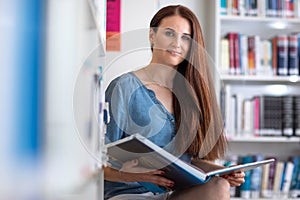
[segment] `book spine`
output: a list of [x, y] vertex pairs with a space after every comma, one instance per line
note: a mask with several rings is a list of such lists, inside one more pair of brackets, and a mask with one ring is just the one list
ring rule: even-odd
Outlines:
[[266, 0], [258, 0], [257, 4], [258, 10], [258, 16], [263, 17], [267, 16], [266, 15]]
[[283, 198], [288, 198], [288, 196], [290, 189], [292, 178], [292, 176], [294, 168], [294, 164], [291, 162], [289, 161], [285, 163], [286, 167], [285, 165], [285, 171], [283, 179], [283, 181], [281, 189], [283, 196]]
[[292, 136], [293, 134], [294, 117], [293, 100], [293, 96], [283, 96], [282, 99], [282, 132], [283, 136]]
[[241, 74], [243, 74], [247, 75], [248, 73], [248, 36], [244, 34], [243, 33], [240, 37], [240, 43], [241, 59]]
[[270, 197], [270, 195], [268, 189], [268, 182], [269, 172], [270, 166], [269, 165], [266, 165], [262, 166], [262, 174], [261, 189], [261, 196], [262, 198], [266, 198]]
[[281, 191], [280, 187], [281, 185], [282, 175], [284, 167], [284, 162], [280, 161], [277, 161], [275, 171], [274, 181], [273, 188], [273, 197], [275, 198], [279, 198], [281, 195]]
[[220, 50], [221, 48], [220, 54], [220, 58], [221, 56], [220, 61], [221, 61], [220, 72], [223, 74], [229, 74], [229, 42], [227, 38], [222, 38], [221, 41], [221, 45]]
[[254, 37], [254, 43], [255, 43], [254, 45], [255, 59], [254, 58], [255, 62], [256, 73], [257, 75], [260, 71], [261, 74], [262, 68], [261, 63], [260, 63], [262, 55], [261, 52], [262, 54], [260, 47], [261, 49], [261, 41], [260, 36], [256, 35]]
[[293, 0], [285, 0], [284, 3], [285, 17], [289, 18], [293, 18], [294, 16], [294, 4]]
[[277, 48], [278, 63], [277, 70], [277, 74], [280, 75], [288, 75], [288, 39], [287, 35], [280, 35], [279, 37], [278, 35]]
[[290, 35], [288, 38], [288, 57], [288, 74], [291, 75], [298, 75], [299, 73], [299, 65], [298, 48], [298, 39], [297, 35]]
[[235, 38], [234, 34], [236, 33], [228, 33], [226, 38], [228, 38], [229, 42], [229, 65], [230, 71], [229, 73], [233, 75], [236, 73], [235, 68], [235, 60], [234, 45], [235, 47], [234, 42], [234, 36]]
[[[245, 181], [240, 187], [240, 194], [241, 198], [249, 199], [251, 196], [251, 175], [252, 171], [250, 170], [245, 172]], [[243, 164], [246, 163], [252, 162], [253, 159], [252, 156], [243, 156], [242, 159], [241, 163]]]
[[276, 17], [277, 15], [277, 0], [266, 0], [268, 1], [267, 6], [267, 16], [270, 17]]
[[300, 96], [294, 96], [294, 135], [296, 136], [300, 136]]
[[272, 67], [273, 75], [277, 75], [277, 37], [273, 37], [272, 40]]
[[276, 11], [277, 9], [276, 16], [280, 18], [285, 16], [284, 3], [285, 0], [277, 0], [277, 6]]
[[276, 162], [272, 162], [274, 163], [271, 163], [269, 169], [268, 184], [268, 192], [271, 198], [273, 195], [273, 189], [275, 176]]
[[259, 136], [260, 134], [259, 129], [260, 131], [260, 123], [259, 125], [260, 121], [260, 101], [259, 97], [254, 97], [254, 121], [255, 119], [254, 124], [255, 136]]
[[297, 182], [299, 182], [300, 180], [300, 157], [296, 156], [294, 156], [289, 159], [294, 165], [294, 169], [292, 175], [291, 184], [290, 188], [291, 194], [290, 196], [293, 198], [296, 198], [297, 197], [296, 193], [297, 195]]
[[[262, 172], [262, 168], [260, 167], [252, 170], [251, 181], [251, 198], [259, 198], [260, 196], [261, 180]], [[263, 160], [264, 156], [260, 154], [258, 154], [253, 156], [253, 161], [259, 161]]]
[[248, 67], [249, 75], [254, 75], [256, 74], [255, 57], [255, 37], [253, 36], [248, 36]]
[[[224, 167], [225, 166], [229, 167], [227, 166], [237, 165], [238, 163], [238, 156], [236, 155], [232, 155], [230, 156], [225, 160], [228, 160], [224, 163]], [[236, 191], [236, 187], [231, 187], [230, 190], [230, 197], [236, 197], [237, 195]]]
[[220, 0], [220, 14], [223, 15], [227, 15], [227, 11], [226, 0]]
[[234, 33], [234, 61], [235, 73], [236, 75], [240, 75], [241, 73], [240, 58], [240, 42], [239, 35], [238, 33]]

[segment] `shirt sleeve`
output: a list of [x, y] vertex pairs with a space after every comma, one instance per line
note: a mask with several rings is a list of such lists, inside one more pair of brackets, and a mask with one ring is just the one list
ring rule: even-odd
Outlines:
[[125, 90], [121, 87], [123, 86], [118, 82], [118, 79], [116, 79], [111, 82], [106, 91], [105, 97], [107, 102], [109, 103], [109, 107], [110, 121], [107, 126], [107, 131], [105, 139], [107, 144], [118, 140], [124, 137], [125, 135], [126, 124], [128, 112], [128, 104], [124, 95]]

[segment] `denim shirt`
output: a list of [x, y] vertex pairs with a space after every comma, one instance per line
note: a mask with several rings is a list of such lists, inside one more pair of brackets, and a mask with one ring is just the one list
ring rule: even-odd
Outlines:
[[[107, 143], [113, 142], [135, 133], [139, 133], [146, 137], [159, 146], [170, 152], [174, 147], [174, 143], [173, 139], [175, 135], [175, 120], [173, 115], [169, 113], [166, 109], [156, 97], [154, 92], [151, 90], [146, 88], [137, 76], [133, 72], [129, 72], [118, 77], [111, 82], [106, 91], [106, 102], [109, 102], [110, 120], [109, 124], [107, 125], [106, 142]], [[120, 194], [136, 194], [148, 192], [148, 190], [136, 182], [115, 182], [105, 181], [104, 188], [105, 199], [107, 199]], [[185, 154], [180, 158], [190, 163], [191, 158]]]

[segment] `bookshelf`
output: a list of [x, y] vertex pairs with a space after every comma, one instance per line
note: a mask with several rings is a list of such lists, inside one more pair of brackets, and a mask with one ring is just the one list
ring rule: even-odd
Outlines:
[[[221, 38], [225, 38], [228, 33], [233, 32], [249, 36], [259, 36], [260, 40], [270, 40], [274, 37], [284, 34], [289, 35], [300, 33], [300, 19], [298, 15], [296, 18], [278, 17], [267, 17], [265, 13], [258, 12], [257, 16], [234, 15], [230, 14], [225, 15], [221, 14], [221, 0], [215, 0], [208, 3], [201, 1], [206, 8], [206, 16], [211, 19], [209, 22], [203, 23], [205, 32], [206, 46], [209, 54], [214, 62], [214, 77], [217, 97], [224, 114], [229, 146], [229, 150], [228, 155], [239, 155], [243, 156], [250, 155], [262, 154], [267, 157], [273, 156], [280, 160], [286, 161], [289, 156], [300, 156], [300, 137], [293, 136], [271, 135], [273, 134], [260, 135], [260, 131], [258, 131], [254, 128], [246, 130], [237, 128], [241, 122], [237, 122], [244, 116], [236, 114], [232, 117], [233, 110], [230, 108], [237, 104], [238, 100], [233, 101], [231, 97], [236, 95], [245, 99], [250, 99], [256, 96], [273, 96], [280, 97], [290, 95], [300, 95], [300, 78], [299, 74], [295, 75], [280, 76], [271, 74], [269, 75], [264, 74], [258, 75], [246, 75], [242, 73], [238, 75], [229, 72], [225, 73], [221, 70]], [[272, 200], [281, 199], [289, 199], [286, 197], [279, 198], [273, 197]], [[257, 0], [258, 4], [262, 5], [261, 2], [268, 2], [263, 0]], [[236, 200], [245, 198], [232, 198]], [[251, 198], [254, 199], [266, 199], [264, 198]], [[248, 120], [248, 117], [243, 120]], [[232, 0], [231, 2], [237, 2]]]

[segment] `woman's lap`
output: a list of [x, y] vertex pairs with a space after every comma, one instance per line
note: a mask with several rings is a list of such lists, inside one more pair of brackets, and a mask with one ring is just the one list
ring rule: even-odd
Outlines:
[[147, 192], [149, 193], [137, 194], [124, 194], [115, 196], [109, 199], [110, 200], [166, 200], [168, 196], [168, 194], [167, 193], [163, 194], [154, 194], [151, 192]]

